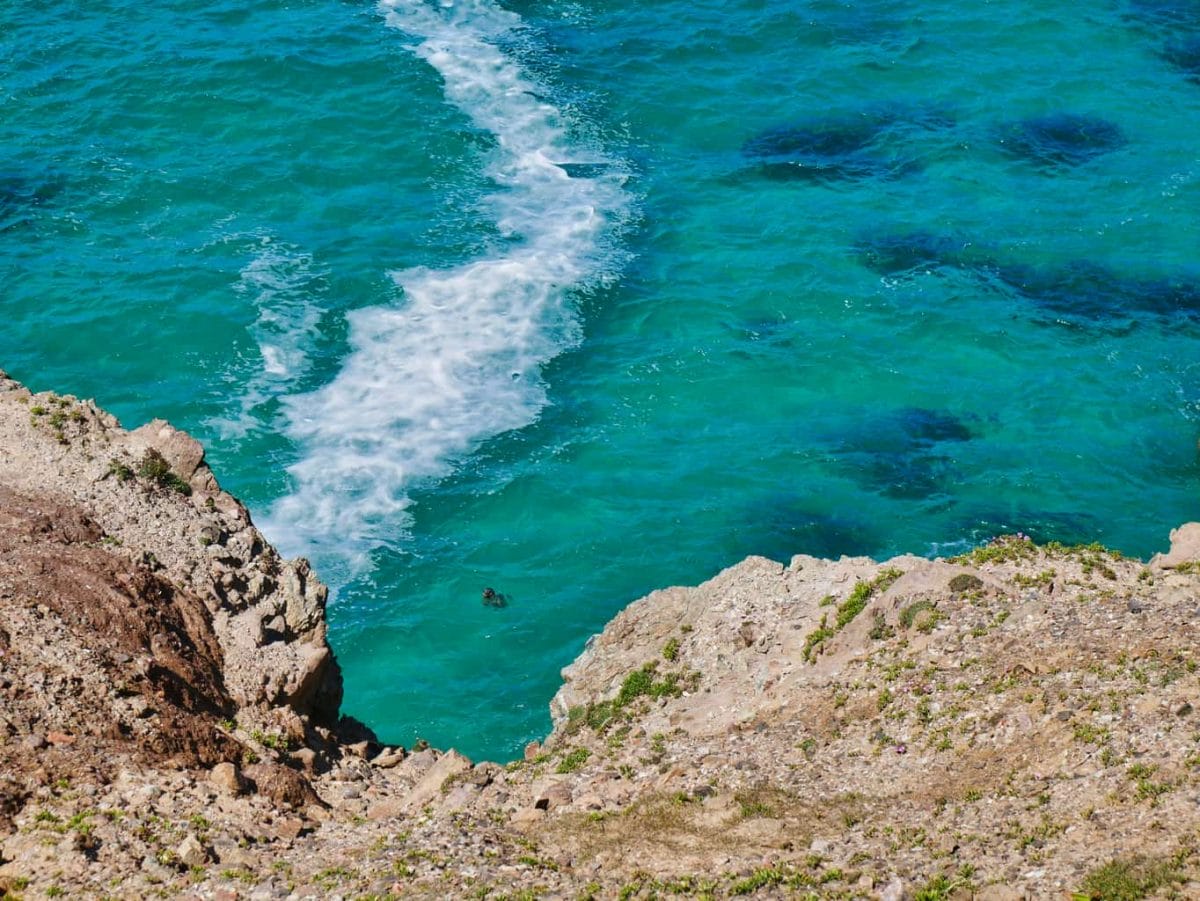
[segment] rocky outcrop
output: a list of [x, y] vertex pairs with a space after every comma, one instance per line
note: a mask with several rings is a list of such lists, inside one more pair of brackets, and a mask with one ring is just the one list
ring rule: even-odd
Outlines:
[[327, 644], [323, 613], [328, 591], [312, 575], [306, 561], [284, 561], [266, 543], [239, 502], [219, 488], [198, 442], [159, 419], [129, 433], [91, 402], [47, 393], [36, 394], [0, 375], [0, 485], [53, 504], [93, 523], [94, 539], [117, 557], [130, 557], [160, 581], [202, 602], [219, 646], [225, 689], [237, 708], [252, 718], [283, 708], [313, 724], [328, 727], [335, 724], [342, 691], [339, 670]]
[[1200, 662], [1196, 656], [1200, 585], [1200, 523], [1175, 529], [1170, 550], [1145, 564], [1096, 547], [1037, 546], [1022, 536], [1006, 536], [954, 560], [793, 557], [786, 564], [753, 557], [695, 588], [666, 588], [628, 606], [569, 666], [553, 703], [554, 731], [516, 762], [475, 764], [453, 751], [383, 747], [365, 727], [337, 719], [341, 680], [324, 632], [325, 592], [303, 561], [285, 562], [265, 543], [238, 502], [220, 490], [196, 442], [159, 421], [128, 433], [88, 402], [37, 393], [5, 380], [0, 391], [0, 897], [76, 896], [238, 898], [410, 897], [805, 897], [913, 899], [1200, 897]]

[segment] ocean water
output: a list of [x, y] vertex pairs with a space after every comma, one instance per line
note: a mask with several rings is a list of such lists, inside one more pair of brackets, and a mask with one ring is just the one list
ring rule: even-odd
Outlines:
[[[559, 671], [621, 606], [659, 586], [700, 581], [747, 555], [948, 554], [1016, 528], [1042, 539], [1096, 540], [1142, 557], [1164, 548], [1169, 527], [1198, 515], [1200, 408], [1200, 7], [1170, 0], [1000, 0], [988, 4], [742, 0], [645, 3], [313, 0], [147, 4], [105, 0], [67, 9], [17, 0], [0, 5], [0, 365], [33, 386], [94, 397], [131, 427], [161, 415], [205, 441], [217, 474], [285, 553], [309, 555], [334, 589], [330, 635], [347, 676], [347, 709], [392, 742], [427, 741], [503, 760], [546, 731]], [[505, 596], [504, 608], [480, 603], [484, 586]]]

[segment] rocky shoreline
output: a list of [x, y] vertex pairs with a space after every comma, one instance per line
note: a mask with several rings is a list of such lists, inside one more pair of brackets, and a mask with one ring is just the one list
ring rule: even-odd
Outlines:
[[89, 401], [31, 391], [0, 373], [0, 898], [503, 898], [802, 897], [911, 899], [1200, 897], [1200, 701], [1195, 620], [1200, 612], [1200, 524], [1174, 530], [1170, 552], [1143, 564], [1097, 547], [1040, 546], [1011, 535], [954, 560], [749, 559], [697, 587], [656, 591], [619, 614], [569, 668], [551, 705], [555, 730], [517, 762], [473, 763], [455, 752], [382, 746], [365, 726], [339, 716], [342, 677], [326, 640], [325, 590], [304, 561], [284, 561], [258, 533], [241, 503], [220, 489], [196, 441], [159, 420], [129, 432]]

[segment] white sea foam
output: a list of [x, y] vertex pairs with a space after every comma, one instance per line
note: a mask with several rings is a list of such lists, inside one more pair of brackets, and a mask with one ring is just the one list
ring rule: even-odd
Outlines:
[[384, 0], [380, 7], [388, 25], [404, 34], [413, 52], [441, 73], [446, 99], [498, 139], [485, 161], [486, 174], [496, 187], [478, 207], [492, 217], [502, 237], [497, 251], [450, 269], [413, 268], [391, 274], [402, 295], [394, 306], [359, 309], [349, 315], [351, 351], [334, 380], [320, 390], [287, 400], [288, 434], [300, 447], [302, 458], [290, 468], [295, 490], [276, 505], [264, 527], [289, 552], [318, 556], [336, 582], [367, 564], [371, 550], [403, 541], [411, 487], [448, 475], [455, 463], [487, 437], [531, 423], [547, 400], [540, 367], [580, 340], [580, 325], [569, 298], [572, 289], [586, 289], [612, 274], [616, 257], [612, 236], [627, 213], [628, 201], [619, 167], [569, 134], [569, 124], [507, 49], [524, 41], [521, 17], [480, 0], [444, 4], [439, 8], [408, 0]]
[[234, 290], [251, 301], [258, 313], [252, 332], [258, 346], [259, 358], [251, 365], [254, 373], [239, 390], [240, 408], [235, 415], [215, 420], [211, 423], [227, 439], [236, 440], [266, 425], [256, 413], [265, 403], [292, 390], [296, 382], [309, 372], [313, 348], [318, 338], [322, 309], [320, 297], [326, 272], [314, 262], [312, 255], [269, 234], [238, 234], [230, 239], [249, 239], [250, 260], [241, 270]]

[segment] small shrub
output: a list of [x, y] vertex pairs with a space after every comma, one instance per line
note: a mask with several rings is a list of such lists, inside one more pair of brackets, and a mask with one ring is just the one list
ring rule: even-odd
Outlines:
[[873, 615], [873, 625], [869, 633], [869, 638], [876, 641], [885, 640], [896, 635], [895, 629], [888, 624], [882, 611], [875, 611]]
[[1089, 723], [1077, 723], [1073, 725], [1073, 735], [1075, 740], [1084, 743], [1100, 745], [1106, 743], [1111, 734], [1106, 727], [1099, 727]]
[[872, 593], [872, 588], [870, 583], [859, 581], [855, 586], [847, 600], [837, 608], [837, 614], [835, 622], [835, 629], [840, 630], [857, 616], [865, 607]]
[[261, 745], [283, 753], [290, 749], [290, 740], [285, 735], [281, 734], [265, 733], [258, 729], [253, 729], [250, 733], [250, 738]]
[[667, 641], [662, 650], [662, 655], [664, 659], [670, 662], [676, 661], [679, 655], [680, 643], [677, 638], [673, 637]]
[[764, 867], [755, 871], [750, 875], [733, 883], [729, 890], [731, 895], [745, 895], [754, 893], [763, 888], [780, 886], [787, 878], [787, 874], [777, 867]]
[[590, 751], [586, 748], [578, 748], [573, 750], [562, 758], [555, 771], [560, 774], [567, 774], [576, 772], [582, 768], [590, 756]]
[[950, 591], [956, 593], [962, 593], [982, 589], [984, 585], [983, 581], [973, 574], [963, 573], [955, 576], [951, 579], [948, 586]]
[[629, 674], [623, 682], [615, 701], [617, 708], [626, 706], [638, 697], [649, 694], [654, 678], [655, 667], [652, 663]]
[[184, 495], [190, 495], [192, 490], [189, 484], [171, 470], [169, 465], [159, 452], [151, 448], [146, 451], [138, 467], [137, 474], [141, 477], [161, 487], [170, 489]]
[[950, 897], [952, 892], [957, 888], [956, 884], [943, 874], [934, 877], [915, 893], [913, 901], [944, 901]]
[[[623, 708], [639, 697], [646, 696], [656, 699], [681, 696], [685, 686], [679, 673], [668, 673], [660, 680], [656, 680], [657, 661], [650, 661], [641, 668], [629, 674], [625, 679], [616, 697], [612, 703], [616, 709]], [[687, 684], [694, 688], [699, 679], [699, 673], [692, 673], [687, 678]]]
[[1054, 569], [1046, 569], [1033, 576], [1029, 576], [1019, 573], [1013, 576], [1013, 580], [1019, 587], [1028, 588], [1043, 586], [1048, 586], [1052, 584], [1057, 574]]
[[133, 478], [133, 470], [129, 468], [117, 458], [113, 457], [108, 463], [108, 474], [116, 477], [116, 481], [125, 482]]

